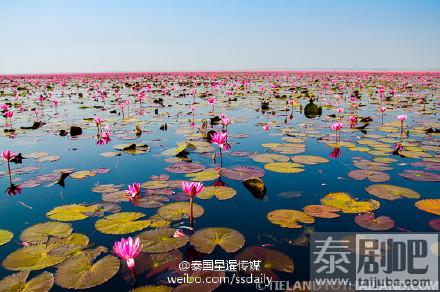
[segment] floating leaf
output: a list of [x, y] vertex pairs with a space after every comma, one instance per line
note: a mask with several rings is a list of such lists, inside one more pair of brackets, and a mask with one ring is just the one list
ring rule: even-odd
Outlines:
[[203, 170], [207, 167], [199, 163], [181, 162], [178, 163], [175, 163], [165, 168], [166, 171], [173, 173], [177, 173], [184, 174], [198, 172]]
[[367, 160], [358, 160], [360, 161], [355, 161], [354, 160], [353, 165], [361, 169], [367, 170], [378, 171], [383, 171], [390, 170], [393, 169], [386, 164]]
[[73, 229], [70, 224], [58, 222], [44, 222], [46, 223], [41, 223], [33, 225], [34, 226], [29, 227], [22, 232], [20, 236], [21, 241], [24, 241], [33, 244], [46, 243], [50, 235], [51, 236], [63, 238], [68, 236], [72, 233]]
[[229, 253], [234, 252], [240, 249], [245, 243], [245, 239], [242, 234], [235, 230], [229, 228], [217, 227], [211, 227], [198, 230], [191, 236], [190, 240], [190, 244], [199, 252], [208, 254], [212, 253], [217, 245], [221, 247], [225, 251]]
[[336, 208], [328, 206], [322, 205], [308, 205], [303, 208], [304, 212], [314, 217], [321, 218], [336, 218], [340, 216], [340, 215], [335, 213], [340, 211], [340, 210]]
[[81, 180], [86, 179], [88, 177], [92, 176], [96, 176], [96, 173], [92, 171], [88, 170], [81, 170], [83, 171], [79, 171], [71, 173], [70, 176], [71, 178]]
[[9, 292], [45, 292], [49, 291], [52, 287], [54, 283], [54, 279], [53, 274], [47, 272], [43, 272], [27, 281], [30, 273], [28, 270], [27, 272], [19, 272], [6, 277], [0, 281], [0, 291]]
[[12, 270], [20, 270], [25, 271], [38, 270], [58, 264], [64, 261], [67, 255], [75, 249], [75, 247], [71, 247], [69, 248], [64, 246], [60, 248], [60, 246], [56, 244], [40, 244], [36, 245], [32, 245], [21, 248], [9, 254], [3, 262], [3, 266], [7, 269]]
[[6, 230], [1, 230], [0, 228], [0, 246], [5, 244], [9, 242], [13, 237], [14, 235], [10, 231]]
[[204, 199], [209, 199], [213, 197], [214, 196], [219, 200], [225, 200], [233, 198], [237, 193], [236, 190], [230, 187], [222, 186], [208, 186], [204, 188], [202, 192], [197, 195], [197, 198]]
[[[190, 212], [190, 207], [189, 202], [175, 202], [166, 205], [158, 209], [157, 214], [158, 212], [158, 215], [165, 219], [175, 221], [184, 219], [189, 218]], [[193, 217], [195, 218], [199, 217], [203, 215], [204, 211], [203, 207], [195, 203], [193, 205]]]
[[189, 239], [187, 236], [177, 237], [172, 237], [176, 230], [172, 228], [161, 229], [151, 230], [144, 232], [138, 235], [140, 241], [143, 246], [142, 251], [149, 253], [156, 253], [165, 252], [179, 248], [183, 246], [187, 243]]
[[250, 158], [257, 162], [265, 163], [282, 162], [288, 162], [290, 158], [288, 156], [279, 154], [271, 153], [266, 153], [262, 154], [259, 154], [251, 155]]
[[136, 220], [140, 218], [145, 217], [145, 214], [137, 212], [120, 212], [105, 217], [96, 221], [95, 228], [99, 231], [106, 234], [126, 234], [141, 230], [149, 226], [151, 222], [148, 220]]
[[438, 232], [440, 232], [440, 218], [436, 218], [438, 219], [433, 219], [428, 222], [428, 225], [434, 230]]
[[365, 190], [370, 194], [383, 199], [391, 200], [395, 200], [404, 197], [413, 199], [417, 199], [420, 198], [420, 194], [415, 191], [405, 187], [395, 186], [396, 185], [380, 184], [373, 184], [375, 185], [368, 186]]
[[87, 206], [75, 204], [70, 204], [72, 205], [65, 205], [56, 207], [50, 211], [46, 213], [47, 214], [45, 215], [54, 220], [61, 221], [73, 221], [82, 220], [87, 218], [89, 217], [83, 213], [90, 212], [92, 212], [96, 210], [96, 206], [94, 205]]
[[348, 173], [348, 176], [356, 180], [362, 180], [367, 179], [372, 182], [382, 182], [387, 181], [391, 178], [390, 177], [386, 172], [367, 170], [360, 169], [358, 170], [353, 170]]
[[391, 218], [386, 216], [382, 216], [375, 218], [374, 214], [368, 213], [366, 214], [361, 214], [356, 216], [355, 219], [355, 223], [364, 228], [369, 229], [367, 230], [381, 231], [388, 230], [394, 227], [395, 223], [394, 222]]
[[374, 200], [362, 201], [358, 201], [352, 198], [349, 194], [341, 192], [334, 193], [328, 193], [325, 197], [321, 199], [321, 204], [333, 207], [339, 209], [345, 213], [362, 213], [374, 211], [380, 207], [380, 203]]
[[82, 255], [71, 258], [59, 266], [55, 275], [55, 283], [61, 287], [69, 289], [85, 289], [97, 286], [106, 282], [114, 276], [118, 272], [120, 264], [119, 260], [115, 257], [109, 255], [94, 263], [93, 262], [93, 257], [85, 255]]
[[303, 172], [304, 170], [303, 165], [297, 163], [287, 162], [277, 162], [273, 163], [268, 163], [264, 165], [264, 168], [271, 171], [279, 173], [294, 173]]
[[220, 177], [219, 173], [216, 169], [212, 168], [208, 168], [199, 172], [186, 174], [185, 177], [191, 178], [190, 179], [191, 181], [195, 181], [202, 182], [214, 180]]
[[440, 215], [440, 199], [424, 199], [426, 200], [421, 200], [416, 202], [415, 205], [418, 208], [423, 211], [437, 215]]
[[279, 271], [289, 273], [293, 273], [294, 269], [294, 264], [291, 258], [284, 254], [279, 251], [258, 246], [253, 246], [245, 249], [243, 252], [236, 256], [236, 260], [241, 262], [252, 261], [256, 260], [260, 262], [260, 268], [256, 271], [249, 270], [243, 271], [248, 274], [259, 275], [264, 274], [275, 280], [280, 278], [272, 271]]
[[402, 173], [399, 173], [399, 175], [407, 179], [411, 180], [429, 182], [440, 182], [440, 175], [435, 173], [428, 172], [417, 170], [406, 170]]
[[132, 204], [139, 207], [146, 208], [155, 208], [163, 206], [165, 202], [169, 201], [169, 198], [165, 196], [159, 195], [147, 195], [149, 196], [145, 196], [137, 198], [132, 199]]
[[320, 157], [321, 156], [302, 155], [296, 155], [298, 156], [294, 156], [290, 159], [295, 162], [308, 165], [313, 165], [321, 163], [326, 163], [330, 161], [326, 158]]
[[244, 181], [254, 177], [260, 177], [264, 176], [264, 170], [258, 167], [252, 166], [234, 166], [236, 167], [226, 168], [222, 168], [220, 171], [221, 176], [227, 177], [228, 178], [234, 180]]
[[315, 222], [314, 218], [308, 214], [301, 211], [296, 210], [282, 209], [277, 210], [273, 210], [267, 214], [267, 219], [272, 223], [287, 228], [300, 228], [304, 226], [298, 224], [298, 222], [311, 224]]

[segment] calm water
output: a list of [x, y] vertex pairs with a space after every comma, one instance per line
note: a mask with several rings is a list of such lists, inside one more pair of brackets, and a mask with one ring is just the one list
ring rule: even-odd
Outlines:
[[[332, 219], [315, 218], [315, 224], [303, 224], [306, 228], [283, 228], [268, 221], [266, 213], [279, 209], [301, 210], [308, 205], [319, 205], [322, 197], [331, 192], [345, 192], [360, 200], [374, 199], [380, 202], [380, 208], [373, 213], [377, 216], [389, 216], [396, 222], [390, 232], [434, 232], [427, 222], [439, 216], [417, 209], [414, 204], [417, 200], [439, 198], [438, 183], [405, 179], [397, 174], [409, 169], [424, 170], [409, 164], [428, 158], [439, 160], [439, 136], [414, 130], [440, 126], [438, 112], [439, 74], [368, 74], [308, 73], [167, 75], [72, 76], [38, 77], [3, 77], [1, 103], [17, 103], [9, 107], [16, 113], [13, 118], [14, 136], [4, 133], [0, 139], [0, 149], [23, 153], [44, 152], [60, 156], [59, 160], [51, 162], [38, 162], [34, 159], [24, 159], [22, 164], [11, 164], [12, 169], [31, 166], [40, 168], [36, 172], [13, 176], [16, 185], [58, 169], [71, 168], [76, 171], [106, 168], [110, 172], [81, 180], [65, 178], [65, 188], [57, 184], [48, 186], [52, 181], [33, 187], [24, 187], [21, 193], [11, 197], [5, 193], [0, 197], [0, 229], [10, 230], [15, 236], [10, 242], [0, 247], [0, 259], [22, 247], [19, 234], [27, 227], [51, 220], [44, 214], [55, 207], [68, 204], [102, 202], [102, 194], [91, 191], [94, 186], [102, 184], [121, 184], [123, 190], [133, 182], [147, 182], [152, 175], [168, 174], [171, 180], [185, 180], [185, 174], [168, 173], [164, 168], [171, 164], [160, 153], [179, 142], [204, 140], [190, 134], [198, 132], [203, 120], [224, 113], [233, 121], [228, 127], [230, 150], [223, 153], [223, 167], [241, 166], [256, 166], [264, 170], [264, 163], [254, 161], [248, 154], [261, 153], [278, 153], [261, 145], [265, 143], [288, 143], [282, 139], [288, 131], [304, 139], [305, 151], [296, 155], [313, 155], [327, 158], [330, 162], [304, 166], [304, 171], [299, 173], [279, 173], [265, 169], [263, 179], [267, 189], [264, 199], [255, 198], [239, 181], [221, 177], [222, 182], [238, 191], [232, 199], [220, 201], [215, 198], [194, 201], [205, 209], [204, 215], [195, 219], [194, 227], [196, 231], [206, 227], [229, 227], [242, 233], [246, 240], [243, 248], [233, 253], [226, 253], [218, 247], [213, 254], [198, 256], [205, 259], [232, 259], [247, 247], [266, 245], [287, 255], [293, 260], [296, 270], [292, 273], [274, 271], [281, 279], [291, 281], [308, 279], [309, 259], [307, 246], [292, 245], [292, 241], [315, 231], [369, 232], [354, 222], [355, 214], [340, 213], [340, 217]], [[348, 127], [350, 114], [374, 118], [366, 129], [368, 133], [400, 141], [396, 115], [406, 114], [405, 128], [410, 129], [409, 135], [404, 134], [403, 141], [418, 146], [434, 145], [430, 150], [422, 149], [426, 157], [408, 158], [392, 155], [390, 150], [386, 156], [395, 160], [386, 164], [393, 169], [385, 171], [391, 178], [382, 183], [406, 187], [419, 192], [421, 199], [401, 198], [394, 201], [374, 197], [364, 190], [375, 182], [354, 180], [346, 174], [358, 168], [352, 164], [354, 156], [372, 160], [378, 156], [342, 147], [340, 158], [328, 158], [332, 149], [321, 139], [335, 136], [330, 127], [336, 120], [336, 108], [344, 108], [342, 140], [373, 150], [371, 146], [356, 144], [365, 139], [365, 133]], [[145, 230], [126, 235], [108, 235], [95, 230], [95, 223], [99, 218], [91, 217], [83, 220], [70, 222], [75, 232], [87, 235], [92, 243], [109, 248], [110, 252], [114, 242], [123, 237], [133, 236]], [[92, 289], [98, 291], [128, 291], [134, 287], [157, 284], [160, 275], [146, 279], [145, 274], [137, 275], [138, 283], [126, 282], [120, 271], [107, 282]], [[131, 155], [122, 151], [120, 156], [106, 158], [99, 154], [116, 150], [112, 147], [118, 144], [145, 142], [152, 150], [142, 155]], [[83, 119], [101, 116], [112, 133], [110, 144], [96, 145], [96, 127], [93, 121]], [[305, 117], [303, 109], [309, 102], [305, 89], [315, 96], [315, 104], [322, 106], [322, 114], [312, 119]], [[208, 167], [219, 167], [211, 159], [212, 153], [191, 152], [187, 157]], [[148, 218], [155, 214], [158, 208], [140, 208], [128, 202], [120, 202], [121, 212], [132, 211], [145, 213]], [[47, 124], [36, 130], [19, 130], [20, 126], [30, 126], [37, 116], [30, 109], [40, 108], [39, 119]], [[68, 129], [73, 124], [83, 127], [83, 134], [76, 137], [58, 135], [61, 129]], [[395, 126], [395, 131], [386, 132], [379, 129], [382, 125], [378, 108], [382, 105], [387, 107], [383, 123]], [[2, 162], [0, 184], [2, 190], [7, 190], [6, 162]], [[127, 106], [123, 109], [130, 119], [123, 120], [117, 103], [130, 99], [129, 110]], [[206, 97], [200, 97], [203, 92], [211, 92], [216, 99], [213, 114]], [[142, 103], [143, 114], [139, 114], [140, 106], [132, 91], [147, 92]], [[360, 90], [361, 98], [354, 102], [360, 106], [353, 108], [349, 99], [354, 89]], [[30, 90], [19, 90], [23, 96], [16, 99], [13, 95], [16, 82]], [[262, 96], [270, 101], [270, 109], [262, 114], [260, 102]], [[285, 104], [292, 96], [298, 105], [288, 109], [286, 122]], [[185, 258], [189, 257], [190, 243], [179, 249]], [[138, 123], [144, 132], [139, 138], [134, 135], [134, 128]], [[170, 226], [189, 225], [188, 219], [173, 222]], [[113, 85], [120, 86], [120, 100], [115, 101], [118, 95], [112, 90]], [[386, 90], [382, 104], [378, 91], [380, 85]], [[0, 272], [2, 278], [14, 272], [1, 267]], [[151, 102], [156, 97], [164, 98], [163, 106]], [[388, 98], [390, 89], [395, 89], [400, 96]], [[279, 93], [273, 93], [271, 86], [279, 82]], [[231, 97], [237, 97], [237, 101], [228, 101], [227, 90], [232, 91]], [[55, 283], [51, 291], [64, 291]], [[402, 87], [402, 81], [412, 85], [412, 89]], [[107, 97], [101, 100], [99, 91], [107, 92]], [[41, 105], [37, 99], [41, 94], [46, 98]], [[270, 124], [270, 130], [264, 131], [261, 124]], [[418, 99], [425, 98], [423, 103], [412, 102], [412, 98]], [[165, 122], [168, 126], [167, 132], [159, 129]], [[211, 126], [207, 129], [221, 130], [221, 125]], [[191, 115], [191, 105], [195, 101], [195, 114]], [[56, 273], [55, 266], [43, 270]], [[212, 185], [217, 180], [206, 181], [204, 185]], [[51, 100], [60, 100], [56, 109]], [[141, 85], [136, 89], [131, 88], [137, 81]], [[23, 109], [19, 113], [18, 102], [22, 102]], [[245, 152], [243, 156], [234, 156], [235, 152]], [[232, 290], [227, 286], [221, 286], [219, 290]], [[196, 127], [190, 127], [193, 116]], [[425, 171], [438, 174], [438, 169]], [[163, 88], [171, 95], [162, 95]], [[247, 81], [245, 89], [239, 82]], [[387, 142], [391, 150], [395, 143]], [[286, 192], [292, 192], [291, 196], [282, 196]], [[30, 277], [37, 275], [42, 271], [35, 271]], [[210, 82], [206, 86], [195, 83]], [[297, 154], [283, 154], [292, 158]], [[47, 90], [46, 83], [54, 87]], [[85, 97], [77, 97], [80, 91]]]

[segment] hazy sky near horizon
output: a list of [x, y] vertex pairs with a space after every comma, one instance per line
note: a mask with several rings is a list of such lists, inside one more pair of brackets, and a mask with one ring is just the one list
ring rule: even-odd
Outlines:
[[213, 0], [159, 0], [153, 1], [69, 0], [0, 0], [0, 73], [100, 72], [105, 71], [191, 71], [236, 70], [347, 69], [439, 70], [440, 66], [440, 1], [434, 0], [409, 1], [405, 0]]

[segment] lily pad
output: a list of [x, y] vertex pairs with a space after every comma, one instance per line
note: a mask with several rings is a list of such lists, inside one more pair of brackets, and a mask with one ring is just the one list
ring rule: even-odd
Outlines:
[[326, 158], [318, 156], [304, 155], [296, 155], [298, 156], [294, 156], [291, 158], [293, 162], [309, 165], [313, 165], [321, 163], [326, 163], [330, 161]]
[[[184, 219], [189, 218], [190, 212], [190, 206], [189, 202], [174, 202], [166, 205], [158, 209], [157, 214], [163, 218], [169, 220], [175, 221]], [[193, 217], [195, 218], [199, 217], [203, 215], [204, 211], [203, 207], [195, 203], [193, 205]]]
[[340, 216], [340, 215], [335, 212], [337, 212], [341, 211], [338, 209], [330, 206], [320, 205], [308, 205], [303, 208], [304, 212], [314, 217], [321, 218], [336, 218]]
[[257, 275], [264, 274], [275, 280], [280, 278], [273, 271], [279, 271], [287, 273], [294, 273], [294, 264], [292, 259], [288, 256], [284, 254], [279, 251], [258, 246], [253, 246], [245, 249], [243, 252], [236, 256], [236, 260], [241, 262], [245, 261], [249, 261], [260, 260], [260, 267], [257, 271], [247, 270], [243, 272], [250, 274]]
[[18, 270], [25, 271], [38, 270], [58, 264], [64, 261], [68, 253], [75, 249], [74, 247], [70, 248], [62, 247], [60, 250], [60, 246], [56, 244], [39, 244], [37, 245], [32, 245], [21, 248], [9, 254], [3, 262], [3, 266], [7, 269], [12, 270]]
[[299, 224], [299, 222], [304, 223], [310, 224], [315, 222], [314, 218], [308, 214], [301, 211], [296, 210], [282, 209], [277, 210], [273, 210], [267, 214], [267, 219], [272, 223], [280, 226], [286, 228], [302, 228], [303, 226]]
[[9, 242], [13, 237], [14, 236], [13, 233], [7, 230], [0, 230], [0, 246], [5, 244]]
[[135, 232], [144, 229], [150, 225], [150, 220], [136, 220], [140, 218], [145, 217], [145, 214], [137, 212], [120, 212], [105, 217], [96, 221], [95, 228], [99, 231], [106, 234], [126, 234]]
[[288, 162], [290, 158], [288, 156], [279, 154], [271, 153], [265, 153], [261, 154], [255, 154], [250, 156], [251, 159], [257, 162], [265, 163], [282, 162]]
[[27, 272], [19, 272], [6, 277], [0, 281], [0, 291], [9, 292], [45, 292], [49, 291], [52, 287], [54, 283], [54, 278], [52, 273], [47, 272], [43, 272], [28, 281], [27, 280], [29, 276], [30, 272], [26, 271]]
[[221, 176], [227, 177], [228, 178], [234, 180], [244, 181], [254, 177], [260, 177], [264, 176], [264, 170], [258, 167], [252, 166], [234, 166], [236, 167], [226, 168], [222, 168], [220, 171]]
[[271, 171], [279, 173], [294, 173], [303, 172], [304, 170], [303, 165], [297, 163], [287, 162], [277, 162], [273, 163], [268, 163], [264, 165], [264, 168]]
[[189, 240], [188, 236], [172, 237], [176, 230], [172, 228], [165, 228], [163, 229], [149, 230], [138, 235], [142, 246], [143, 244], [142, 251], [148, 253], [158, 253], [165, 252], [179, 248], [185, 245]]
[[108, 255], [93, 264], [93, 257], [85, 255], [82, 255], [71, 258], [59, 266], [55, 275], [55, 281], [58, 286], [69, 289], [85, 289], [97, 286], [106, 282], [114, 276], [119, 271], [120, 262], [116, 257]]
[[417, 170], [406, 170], [402, 173], [399, 173], [399, 175], [407, 179], [411, 180], [429, 182], [440, 182], [440, 175], [435, 173], [428, 172]]
[[192, 181], [204, 182], [214, 180], [220, 177], [219, 171], [213, 168], [209, 168], [199, 172], [186, 174], [185, 177], [188, 177]]
[[364, 228], [370, 230], [378, 231], [382, 231], [392, 229], [395, 225], [395, 224], [394, 220], [389, 217], [385, 216], [382, 216], [375, 218], [374, 214], [370, 213], [366, 213], [368, 214], [361, 214], [356, 216], [355, 219], [355, 223]]
[[213, 197], [214, 196], [219, 200], [225, 200], [233, 198], [237, 193], [236, 190], [230, 187], [222, 186], [208, 186], [204, 188], [202, 192], [197, 195], [197, 198], [204, 199], [209, 199]]
[[166, 171], [173, 173], [185, 174], [198, 172], [203, 170], [207, 167], [199, 163], [183, 162], [178, 162], [180, 163], [175, 163], [165, 168]]
[[358, 201], [352, 198], [349, 194], [341, 192], [334, 193], [330, 193], [326, 195], [321, 200], [321, 204], [329, 206], [336, 208], [340, 210], [344, 213], [362, 213], [374, 211], [380, 207], [380, 203], [376, 200]]
[[370, 194], [383, 199], [391, 200], [395, 200], [404, 197], [413, 199], [417, 199], [420, 198], [420, 194], [413, 190], [405, 187], [395, 186], [396, 185], [380, 184], [373, 184], [375, 185], [368, 186], [365, 190]]
[[211, 227], [198, 230], [191, 236], [190, 240], [190, 244], [199, 252], [209, 254], [213, 252], [216, 246], [220, 246], [224, 251], [230, 253], [235, 252], [241, 248], [245, 244], [245, 239], [243, 235], [237, 231], [229, 228], [217, 227]]
[[46, 243], [49, 237], [52, 236], [62, 238], [69, 236], [72, 233], [73, 229], [70, 224], [58, 222], [46, 222], [44, 223], [39, 223], [27, 228], [21, 233], [20, 238], [22, 241], [34, 244], [42, 243]]
[[50, 211], [46, 213], [47, 214], [45, 215], [54, 220], [61, 221], [75, 221], [82, 220], [87, 218], [89, 217], [83, 213], [90, 212], [92, 212], [96, 210], [96, 206], [93, 205], [87, 206], [75, 204], [70, 204], [72, 205], [65, 205], [56, 207]]
[[367, 179], [372, 182], [382, 182], [387, 181], [391, 178], [390, 177], [387, 173], [379, 171], [367, 170], [360, 169], [358, 170], [353, 170], [348, 173], [348, 176], [356, 180], [362, 180]]
[[440, 215], [440, 199], [424, 199], [426, 200], [421, 200], [416, 202], [415, 205], [417, 208], [426, 212], [431, 213], [436, 215]]

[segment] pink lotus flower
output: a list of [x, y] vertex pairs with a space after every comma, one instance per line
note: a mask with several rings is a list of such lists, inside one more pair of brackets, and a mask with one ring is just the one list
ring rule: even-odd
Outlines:
[[97, 126], [100, 126], [102, 124], [103, 120], [103, 119], [99, 117], [95, 117], [94, 120]]
[[182, 182], [182, 189], [184, 193], [188, 196], [189, 196], [190, 202], [190, 223], [192, 226], [193, 222], [193, 197], [197, 196], [202, 190], [203, 192], [204, 187], [203, 183], [197, 182], [189, 182], [186, 181]]
[[267, 124], [266, 124], [262, 126], [262, 128], [265, 132], [266, 131], [270, 130], [270, 126]]
[[386, 108], [384, 107], [380, 107], [379, 110], [381, 113], [385, 112], [386, 110]]
[[57, 107], [58, 107], [58, 105], [59, 101], [56, 99], [54, 99], [53, 102], [54, 106]]
[[343, 113], [344, 109], [342, 108], [337, 108], [336, 110], [338, 114], [339, 114]]
[[114, 253], [122, 259], [125, 260], [129, 269], [133, 269], [135, 265], [135, 263], [134, 258], [138, 256], [143, 246], [140, 246], [140, 242], [139, 238], [137, 238], [133, 241], [134, 240], [130, 237], [127, 239], [122, 238], [121, 241], [119, 241], [115, 242], [113, 248]]
[[13, 117], [14, 113], [15, 112], [9, 111], [8, 111], [4, 113], [4, 117], [6, 118], [10, 118], [9, 119]]
[[132, 199], [140, 195], [141, 190], [140, 189], [140, 183], [136, 183], [138, 182], [135, 183], [131, 185], [128, 185], [128, 190], [125, 190], [126, 194], [130, 196], [131, 200]]
[[9, 107], [7, 104], [4, 104], [0, 105], [0, 110], [5, 111], [6, 111], [10, 108]]
[[221, 123], [223, 126], [227, 126], [231, 123], [231, 119], [229, 118], [224, 117], [224, 118], [221, 119]]
[[226, 142], [228, 138], [228, 136], [227, 132], [216, 132], [213, 134], [211, 134], [211, 141], [215, 144], [217, 144], [219, 148], [223, 148], [223, 147]]
[[406, 120], [407, 119], [407, 115], [398, 115], [397, 118], [402, 122]]
[[11, 152], [11, 150], [6, 150], [8, 151], [2, 151], [2, 156], [9, 162], [14, 158], [17, 153], [15, 152]]
[[215, 98], [208, 98], [208, 103], [213, 105], [215, 102]]
[[111, 132], [107, 131], [105, 133], [104, 131], [101, 135], [102, 139], [110, 140]]
[[182, 183], [182, 189], [185, 194], [191, 197], [197, 196], [204, 188], [204, 186], [202, 183], [198, 182], [189, 182], [185, 181], [183, 182]]
[[356, 115], [352, 115], [351, 117], [350, 115], [350, 128], [354, 127], [357, 123], [358, 121], [358, 119]]
[[337, 123], [332, 124], [331, 128], [332, 130], [337, 132], [341, 130], [343, 126], [343, 124], [339, 122], [335, 122]]

